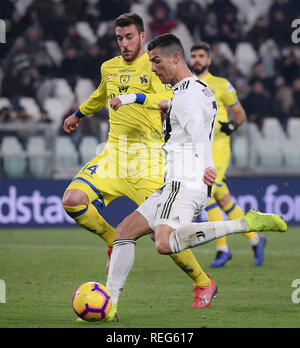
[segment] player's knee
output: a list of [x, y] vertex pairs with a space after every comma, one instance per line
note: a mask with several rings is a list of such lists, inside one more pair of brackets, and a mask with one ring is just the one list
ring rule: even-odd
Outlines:
[[156, 239], [155, 242], [156, 249], [158, 252], [159, 253], [165, 255], [170, 254], [171, 251], [170, 250], [169, 241], [164, 239]]
[[126, 224], [126, 223], [123, 222], [119, 224], [116, 229], [116, 239], [136, 239], [134, 235], [132, 234], [130, 230]]
[[87, 195], [82, 191], [78, 190], [69, 190], [65, 192], [62, 200], [62, 204], [64, 207], [68, 206], [70, 207], [82, 205], [87, 205], [89, 204], [89, 200]]

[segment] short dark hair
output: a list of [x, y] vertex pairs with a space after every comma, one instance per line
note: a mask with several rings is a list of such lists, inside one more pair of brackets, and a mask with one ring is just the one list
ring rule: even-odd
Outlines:
[[134, 13], [125, 13], [121, 15], [115, 20], [115, 28], [119, 26], [120, 27], [126, 27], [132, 25], [132, 24], [136, 26], [138, 32], [140, 33], [145, 31], [144, 26], [143, 20], [142, 19], [138, 14]]
[[210, 44], [209, 44], [206, 42], [199, 42], [195, 43], [191, 48], [190, 51], [192, 52], [196, 50], [200, 50], [200, 49], [205, 51], [209, 57], [211, 54], [211, 48]]
[[153, 49], [158, 48], [162, 50], [163, 52], [169, 56], [174, 53], [178, 53], [183, 57], [181, 58], [185, 58], [184, 48], [183, 47], [179, 38], [172, 34], [165, 34], [156, 37], [149, 42], [148, 47], [148, 51], [152, 51]]

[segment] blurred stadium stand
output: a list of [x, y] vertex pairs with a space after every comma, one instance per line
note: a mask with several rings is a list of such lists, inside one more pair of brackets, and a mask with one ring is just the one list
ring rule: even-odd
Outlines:
[[170, 30], [184, 41], [187, 57], [193, 41], [204, 40], [213, 45], [213, 64], [211, 71], [216, 74], [228, 78], [236, 88], [247, 113], [248, 121], [234, 134], [232, 144], [233, 155], [229, 172], [230, 176], [283, 175], [300, 176], [300, 46], [293, 43], [291, 39], [293, 19], [300, 18], [299, 0], [214, 0], [1, 0], [0, 17], [7, 22], [7, 42], [0, 45], [0, 177], [71, 178], [81, 166], [95, 155], [97, 144], [106, 142], [108, 130], [108, 112], [107, 108], [95, 115], [86, 118], [77, 132], [71, 136], [66, 136], [62, 130], [63, 120], [74, 112], [82, 102], [86, 100], [100, 82], [100, 64], [119, 53], [111, 21], [123, 12], [138, 12], [146, 23], [147, 39]]

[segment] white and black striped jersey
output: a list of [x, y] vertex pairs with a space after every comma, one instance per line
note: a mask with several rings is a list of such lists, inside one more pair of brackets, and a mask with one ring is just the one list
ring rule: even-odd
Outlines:
[[178, 181], [184, 183], [187, 188], [199, 189], [207, 193], [207, 187], [204, 183], [203, 179], [204, 175], [204, 170], [209, 167], [214, 167], [212, 153], [212, 145], [214, 137], [214, 131], [217, 112], [217, 103], [209, 87], [195, 76], [191, 76], [180, 81], [174, 87], [174, 93], [170, 108], [164, 124], [165, 144], [163, 147], [166, 153], [166, 167], [165, 182]]

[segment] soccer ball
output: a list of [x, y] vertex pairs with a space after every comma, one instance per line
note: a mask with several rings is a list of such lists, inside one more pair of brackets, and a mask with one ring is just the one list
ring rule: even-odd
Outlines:
[[109, 292], [104, 285], [97, 282], [88, 282], [79, 286], [75, 292], [73, 296], [72, 303], [73, 309], [78, 316], [82, 319], [91, 322], [103, 320], [108, 314], [110, 310], [112, 305], [111, 296]]

